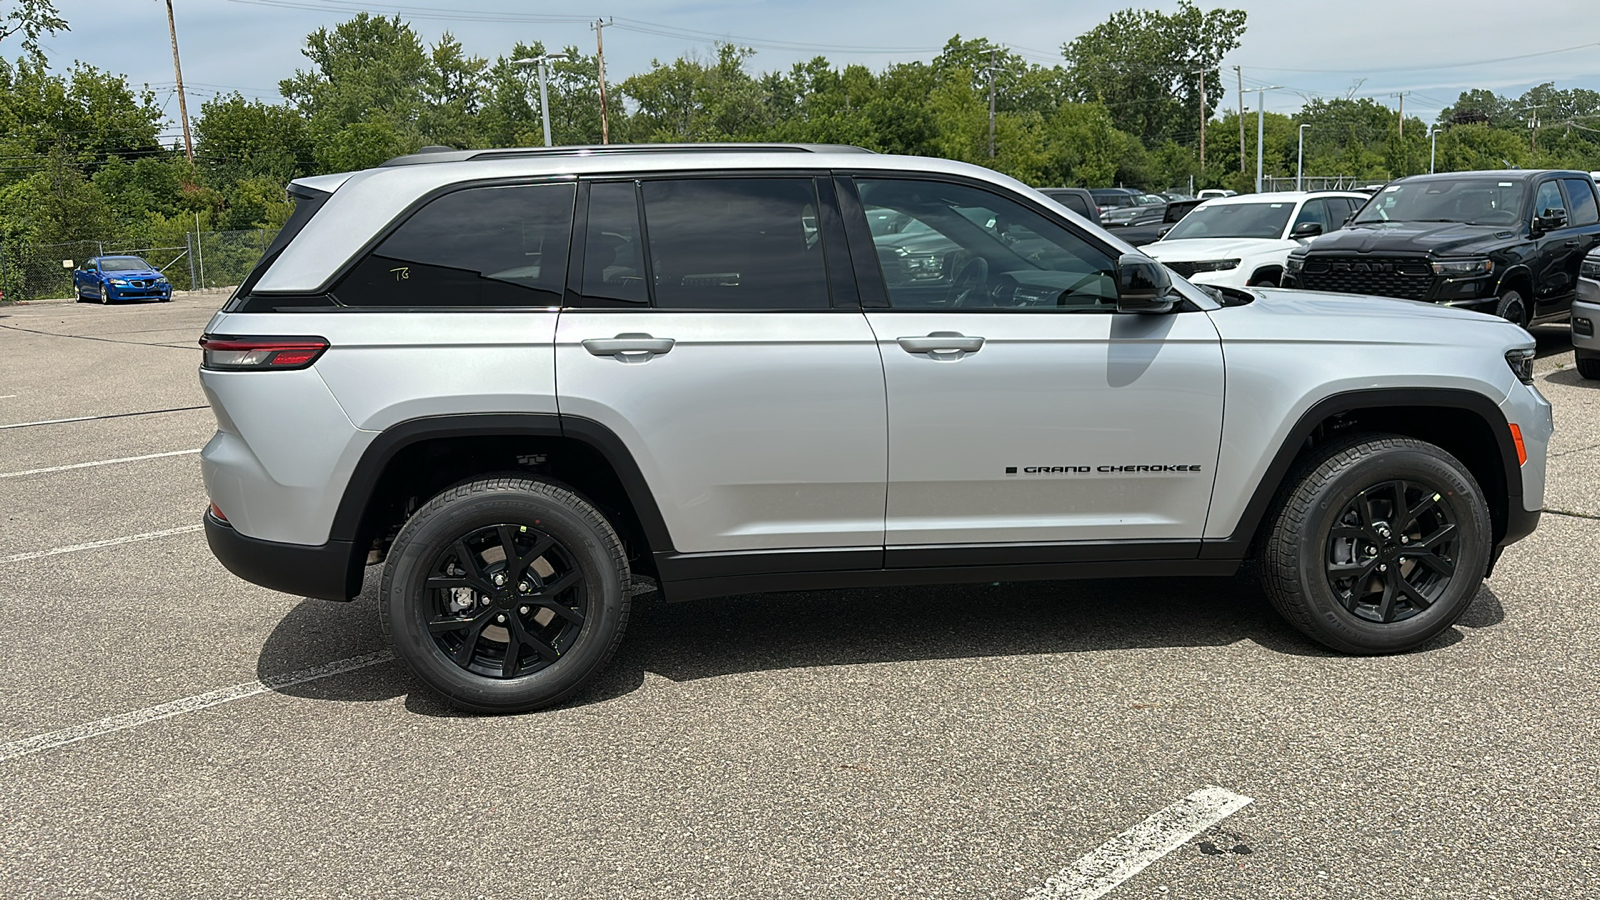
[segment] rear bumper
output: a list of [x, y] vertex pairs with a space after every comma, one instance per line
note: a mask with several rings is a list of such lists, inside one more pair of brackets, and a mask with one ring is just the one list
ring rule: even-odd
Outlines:
[[247, 537], [228, 524], [218, 520], [208, 511], [204, 516], [205, 533], [213, 555], [230, 571], [246, 581], [284, 593], [321, 599], [344, 601], [352, 598], [360, 592], [362, 569], [354, 558], [354, 545], [348, 541], [333, 541], [313, 546], [268, 541]]

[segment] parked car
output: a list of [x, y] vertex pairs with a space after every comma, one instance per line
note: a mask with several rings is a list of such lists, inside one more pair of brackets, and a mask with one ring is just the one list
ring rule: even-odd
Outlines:
[[1143, 195], [1142, 191], [1129, 188], [1092, 188], [1088, 190], [1095, 199], [1102, 217], [1111, 210], [1138, 205], [1137, 198]]
[[1196, 195], [1197, 199], [1205, 200], [1226, 197], [1236, 196], [1238, 192], [1228, 189], [1202, 189]]
[[1092, 194], [1087, 189], [1077, 188], [1046, 187], [1038, 189], [1041, 193], [1097, 225], [1101, 223], [1098, 205]]
[[1581, 267], [1576, 297], [1571, 308], [1571, 334], [1577, 371], [1586, 379], [1600, 379], [1600, 341], [1595, 332], [1596, 323], [1600, 323], [1600, 253], [1591, 253], [1584, 261]]
[[90, 258], [73, 270], [73, 281], [76, 294], [79, 299], [99, 300], [103, 304], [124, 300], [147, 300], [170, 301], [172, 288], [168, 280], [162, 273], [140, 257], [123, 255]]
[[1158, 241], [1145, 247], [1146, 253], [1195, 283], [1238, 286], [1279, 286], [1289, 253], [1311, 237], [1338, 229], [1368, 198], [1352, 192], [1282, 192], [1236, 196], [1207, 200], [1178, 223]]
[[[219, 426], [201, 454], [211, 550], [235, 574], [278, 591], [341, 600], [356, 596], [374, 563], [380, 621], [399, 657], [424, 683], [465, 708], [505, 713], [558, 703], [588, 685], [622, 640], [634, 598], [656, 586], [666, 600], [825, 588], [1147, 575], [1232, 575], [1254, 551], [1271, 601], [1298, 630], [1342, 653], [1395, 653], [1428, 643], [1463, 615], [1502, 549], [1533, 531], [1541, 514], [1551, 409], [1531, 383], [1532, 336], [1511, 324], [1453, 310], [1293, 292], [1202, 291], [1007, 176], [960, 162], [803, 145], [437, 151], [290, 184], [297, 208], [269, 253], [205, 328], [200, 379]], [[900, 235], [936, 233], [953, 246], [934, 278], [906, 278], [880, 265], [873, 230]]]
[[1495, 314], [1522, 325], [1561, 320], [1568, 315], [1585, 255], [1600, 245], [1600, 208], [1593, 179], [1585, 172], [1554, 170], [1512, 170], [1411, 176], [1389, 184], [1370, 199], [1342, 231], [1317, 238], [1289, 255], [1285, 284], [1313, 290], [1380, 295], [1432, 302]]
[[1116, 237], [1133, 246], [1144, 246], [1157, 241], [1171, 230], [1173, 226], [1205, 201], [1194, 199], [1170, 201], [1164, 206], [1162, 218], [1158, 221], [1119, 227], [1111, 231]]
[[1136, 206], [1120, 207], [1103, 214], [1101, 224], [1105, 226], [1126, 226], [1148, 224], [1162, 221], [1168, 201], [1159, 195], [1143, 194], [1136, 198]]

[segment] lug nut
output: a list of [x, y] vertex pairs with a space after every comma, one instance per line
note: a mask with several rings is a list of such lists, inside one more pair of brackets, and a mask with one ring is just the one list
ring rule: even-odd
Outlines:
[[521, 615], [527, 615], [530, 611], [530, 607], [526, 606], [522, 606], [519, 610]]
[[504, 574], [500, 573], [495, 575], [493, 579], [494, 583], [498, 586], [504, 584], [506, 580]]
[[1405, 544], [1409, 543], [1409, 536], [1402, 535], [1400, 539], [1400, 543]]
[[1381, 564], [1378, 568], [1378, 572], [1387, 572], [1387, 564]]
[[506, 623], [506, 617], [504, 614], [496, 615], [496, 621], [499, 623]]
[[518, 590], [522, 592], [527, 592], [531, 590], [531, 585], [527, 583], [519, 583], [517, 586]]
[[486, 597], [481, 599], [480, 604], [486, 607], [490, 605], [492, 601]]

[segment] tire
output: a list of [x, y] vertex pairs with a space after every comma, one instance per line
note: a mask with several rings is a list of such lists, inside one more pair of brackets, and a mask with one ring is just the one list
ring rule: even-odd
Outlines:
[[106, 286], [102, 285], [101, 284], [100, 289], [99, 299], [102, 305], [110, 305], [111, 301], [109, 290]]
[[1252, 286], [1260, 287], [1275, 288], [1280, 287], [1279, 283], [1269, 279], [1260, 279], [1252, 283]]
[[1519, 291], [1512, 289], [1505, 292], [1499, 297], [1495, 314], [1526, 329], [1530, 323], [1530, 315], [1526, 302]]
[[1575, 354], [1575, 364], [1578, 372], [1583, 378], [1591, 380], [1600, 380], [1600, 356], [1581, 355], [1581, 350]]
[[[1492, 534], [1488, 508], [1479, 485], [1461, 463], [1438, 446], [1396, 435], [1366, 434], [1331, 444], [1298, 467], [1289, 477], [1263, 533], [1261, 575], [1264, 591], [1281, 616], [1305, 635], [1334, 651], [1365, 655], [1399, 653], [1420, 647], [1451, 626], [1471, 604], [1487, 568]], [[1397, 490], [1405, 497], [1406, 513], [1395, 516]]]
[[547, 482], [515, 477], [498, 477], [462, 484], [436, 495], [403, 526], [390, 550], [380, 586], [380, 620], [397, 656], [426, 684], [461, 709], [487, 713], [523, 712], [559, 703], [579, 690], [612, 656], [624, 633], [630, 612], [630, 571], [620, 538], [602, 514], [572, 491]]

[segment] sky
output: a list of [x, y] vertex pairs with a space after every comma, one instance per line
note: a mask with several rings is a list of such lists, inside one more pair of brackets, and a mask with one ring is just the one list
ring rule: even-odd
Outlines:
[[[473, 54], [491, 59], [510, 52], [514, 43], [541, 40], [552, 50], [573, 44], [591, 53], [596, 36], [587, 23], [605, 15], [615, 23], [603, 31], [608, 83], [685, 54], [709, 55], [718, 38], [757, 49], [752, 71], [771, 71], [823, 54], [835, 64], [860, 63], [877, 70], [890, 63], [931, 58], [951, 36], [985, 37], [1043, 65], [1061, 62], [1061, 46], [1132, 3], [1122, 0], [1049, 0], [877, 2], [873, 0], [710, 0], [650, 3], [633, 0], [572, 0], [558, 5], [519, 0], [404, 0], [385, 6], [342, 0], [173, 0], [191, 119], [206, 98], [236, 90], [247, 97], [278, 101], [277, 82], [309, 64], [301, 53], [307, 33], [345, 21], [360, 10], [405, 17], [430, 44], [448, 30]], [[1600, 90], [1600, 6], [1589, 0], [1350, 0], [1337, 4], [1287, 0], [1238, 0], [1217, 4], [1199, 0], [1202, 10], [1219, 5], [1247, 11], [1249, 21], [1240, 47], [1221, 62], [1227, 93], [1218, 110], [1238, 108], [1236, 65], [1244, 78], [1246, 109], [1255, 110], [1257, 86], [1279, 86], [1263, 95], [1267, 111], [1293, 113], [1308, 97], [1369, 97], [1395, 108], [1403, 91], [1406, 114], [1430, 122], [1465, 89], [1484, 88], [1513, 97], [1542, 82]], [[177, 128], [174, 76], [163, 0], [55, 0], [71, 29], [42, 41], [53, 69], [64, 72], [77, 59], [127, 76], [133, 86], [150, 85]], [[1171, 12], [1174, 1], [1143, 4]], [[15, 37], [0, 52], [16, 56]]]

